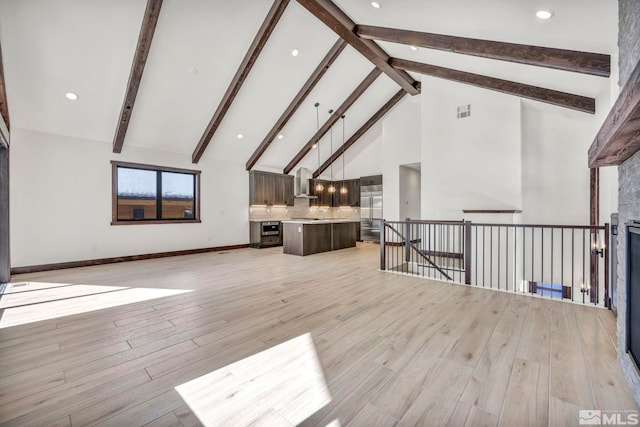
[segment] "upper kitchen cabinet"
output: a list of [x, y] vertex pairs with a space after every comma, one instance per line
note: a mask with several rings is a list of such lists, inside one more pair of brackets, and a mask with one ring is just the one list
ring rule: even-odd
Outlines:
[[360, 189], [361, 183], [360, 179], [353, 179], [348, 181], [348, 189], [349, 193], [348, 194], [349, 200], [348, 205], [354, 207], [360, 207]]
[[[360, 204], [360, 179], [345, 180], [344, 185], [347, 189], [347, 194], [341, 194], [339, 189], [343, 186], [343, 181], [334, 181], [333, 184], [336, 188], [336, 192], [332, 194], [328, 192], [328, 188], [332, 181], [317, 179], [309, 180], [309, 189], [310, 195], [317, 196], [317, 199], [311, 199], [310, 204], [312, 206], [325, 206], [334, 207], [347, 206], [358, 207]], [[320, 183], [324, 187], [322, 191], [316, 191], [316, 185]]]
[[250, 171], [249, 176], [249, 205], [279, 205], [294, 206], [294, 177], [290, 175], [285, 175], [259, 171]]
[[[350, 180], [340, 181], [336, 181], [334, 184], [337, 189], [336, 193], [334, 195], [334, 206], [338, 207], [341, 206], [345, 206], [358, 207], [360, 204], [360, 179], [352, 179]], [[340, 191], [343, 186], [348, 190], [346, 194], [341, 193]]]
[[382, 185], [382, 175], [372, 175], [374, 176], [370, 176], [362, 177], [360, 179], [360, 185], [363, 186], [378, 185]]
[[[330, 181], [319, 179], [309, 179], [309, 194], [318, 197], [314, 199], [310, 199], [310, 206], [333, 206], [333, 195], [327, 191], [330, 184]], [[321, 183], [324, 189], [321, 191], [317, 191], [316, 186]]]

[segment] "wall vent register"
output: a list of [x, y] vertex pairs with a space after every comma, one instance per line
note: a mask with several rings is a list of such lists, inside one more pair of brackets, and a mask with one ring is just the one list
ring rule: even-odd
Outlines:
[[457, 108], [457, 119], [460, 119], [470, 117], [471, 113], [471, 107], [470, 103], [465, 105], [459, 106]]

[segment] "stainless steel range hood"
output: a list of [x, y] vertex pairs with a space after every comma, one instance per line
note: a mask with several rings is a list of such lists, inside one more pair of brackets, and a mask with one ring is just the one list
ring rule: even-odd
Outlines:
[[312, 177], [311, 172], [307, 168], [301, 167], [296, 172], [295, 180], [294, 185], [295, 197], [298, 198], [315, 199], [318, 197], [309, 194], [309, 181]]

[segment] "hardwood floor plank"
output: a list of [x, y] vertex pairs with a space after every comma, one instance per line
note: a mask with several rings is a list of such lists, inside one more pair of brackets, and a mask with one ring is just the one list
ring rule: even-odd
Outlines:
[[367, 404], [355, 417], [346, 427], [394, 427], [399, 421], [371, 404]]
[[[111, 396], [118, 395], [134, 386], [149, 382], [150, 378], [144, 371], [126, 372], [126, 374], [112, 378], [107, 382], [97, 385], [86, 383], [79, 387], [67, 388], [62, 387], [57, 393], [50, 394], [48, 398], [44, 398], [36, 394], [30, 396], [25, 399], [0, 406], [0, 424], [8, 426], [24, 426], [30, 424], [44, 424], [49, 420], [68, 414], [74, 410], [96, 402], [100, 402]], [[72, 417], [72, 424], [75, 424]]]
[[500, 416], [514, 366], [518, 342], [511, 337], [495, 331], [485, 349], [461, 398], [462, 401], [470, 404], [487, 413], [494, 415], [496, 419]]
[[479, 407], [464, 401], [460, 401], [454, 412], [446, 425], [452, 427], [494, 427], [498, 425], [498, 417], [494, 414], [486, 412], [479, 408]]
[[461, 336], [459, 340], [448, 356], [448, 359], [462, 363], [472, 367], [476, 366], [487, 344], [504, 312], [507, 302], [505, 295], [495, 292], [492, 297], [486, 305], [484, 310], [480, 310], [473, 318], [466, 331]]
[[540, 426], [554, 424], [549, 422], [549, 366], [522, 359], [516, 358], [506, 394], [502, 411], [499, 422], [499, 426], [510, 427], [516, 425]]
[[150, 427], [183, 427], [183, 424], [175, 414], [173, 411], [168, 413], [145, 425], [145, 426]]
[[428, 381], [423, 390], [400, 420], [398, 426], [424, 426], [445, 425], [454, 413], [460, 398], [471, 377], [473, 369], [468, 366], [445, 359]]
[[182, 426], [187, 427], [198, 427], [202, 425], [199, 419], [195, 415], [188, 405], [184, 404], [177, 408], [173, 412], [177, 417], [180, 421]]
[[326, 425], [337, 419], [342, 424], [348, 425], [372, 398], [375, 395], [384, 388], [394, 373], [390, 369], [383, 367], [378, 367], [372, 374], [354, 387], [344, 387], [332, 397], [331, 403], [299, 424], [305, 426]]
[[[593, 316], [591, 311], [579, 307], [575, 310], [577, 323], [583, 346], [586, 369], [592, 389], [595, 404], [594, 408], [602, 410], [635, 410], [635, 402], [629, 386], [617, 366], [617, 354], [615, 347], [611, 346], [609, 333], [600, 316]], [[590, 348], [597, 349], [597, 351], [589, 351]]]
[[573, 403], [583, 408], [595, 408], [593, 392], [587, 371], [582, 343], [575, 315], [575, 308], [565, 308], [568, 304], [559, 304], [552, 305], [552, 327], [550, 368], [551, 378], [549, 395], [565, 401]]
[[542, 364], [549, 365], [550, 361], [551, 337], [551, 305], [558, 303], [545, 301], [541, 299], [531, 298], [519, 343], [517, 357]]
[[276, 411], [270, 408], [262, 417], [248, 425], [251, 427], [292, 427], [295, 426], [288, 421]]
[[443, 361], [443, 359], [425, 357], [424, 355], [416, 355], [392, 378], [384, 389], [372, 400], [372, 404], [384, 412], [397, 420], [401, 419], [427, 385], [427, 382]]
[[162, 417], [169, 416], [169, 420], [177, 421], [177, 417], [173, 416], [173, 411], [183, 405], [183, 401], [174, 389], [150, 399], [130, 409], [121, 412], [95, 425], [103, 427], [120, 427], [126, 425], [137, 426], [149, 424]]
[[39, 376], [18, 384], [10, 384], [12, 385], [3, 382], [5, 387], [0, 390], [0, 406], [23, 399], [37, 393], [43, 392], [55, 387], [61, 386], [65, 382], [64, 373], [62, 372], [56, 372], [56, 373], [44, 376]]
[[579, 424], [579, 411], [582, 409], [596, 409], [594, 408], [589, 408], [581, 407], [573, 403], [554, 397], [550, 397], [549, 408], [549, 419], [554, 421], [555, 425], [561, 425], [570, 426]]

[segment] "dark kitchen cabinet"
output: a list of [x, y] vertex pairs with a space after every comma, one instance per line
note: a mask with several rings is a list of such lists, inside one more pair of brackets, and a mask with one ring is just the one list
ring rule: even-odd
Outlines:
[[249, 205], [265, 205], [269, 204], [269, 198], [267, 188], [267, 178], [266, 174], [259, 172], [255, 171], [251, 171], [249, 177], [249, 198], [250, 196]]
[[281, 186], [283, 190], [282, 199], [282, 205], [293, 206], [293, 197], [294, 191], [293, 185], [294, 177], [291, 175], [278, 175], [278, 179], [281, 181], [280, 184], [276, 184], [276, 186]]
[[259, 171], [250, 171], [249, 176], [249, 205], [282, 205], [293, 206], [294, 202], [294, 177], [290, 175], [285, 175]]
[[[345, 206], [358, 207], [360, 204], [360, 179], [350, 179], [352, 180], [338, 181], [335, 184], [337, 189], [336, 193], [334, 197], [334, 206]], [[347, 190], [347, 193], [345, 194], [340, 193], [340, 189], [344, 186]]]
[[[317, 196], [317, 199], [311, 199], [310, 206], [329, 206], [333, 207], [348, 206], [358, 207], [360, 204], [360, 179], [345, 180], [344, 185], [347, 189], [347, 194], [340, 193], [340, 189], [343, 185], [343, 181], [334, 181], [333, 183], [336, 188], [336, 192], [332, 194], [328, 192], [328, 188], [332, 181], [313, 179], [309, 182], [310, 194]], [[324, 187], [323, 192], [317, 192], [314, 187], [320, 182]]]
[[361, 186], [380, 185], [382, 185], [382, 175], [376, 175], [372, 176], [360, 177], [361, 185]]
[[[333, 206], [333, 195], [327, 191], [330, 184], [330, 181], [318, 179], [310, 179], [309, 182], [309, 189], [310, 195], [318, 197], [310, 200], [310, 206]], [[324, 187], [322, 191], [317, 191], [316, 186], [321, 183]]]

